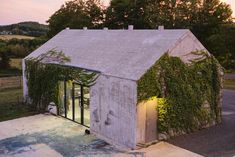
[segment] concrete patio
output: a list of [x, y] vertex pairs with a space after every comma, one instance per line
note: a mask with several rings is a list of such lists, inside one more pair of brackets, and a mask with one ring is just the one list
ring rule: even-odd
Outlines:
[[200, 155], [194, 153], [181, 148], [170, 144], [165, 142], [161, 142], [146, 148], [141, 149], [133, 151], [121, 150], [114, 147], [110, 145], [104, 141], [98, 138], [94, 135], [85, 135], [84, 132], [85, 128], [80, 125], [70, 121], [56, 116], [39, 114], [40, 115], [31, 116], [3, 122], [0, 123], [0, 157], [39, 157], [43, 156], [50, 157], [59, 157], [63, 156], [66, 157], [87, 156], [104, 157], [113, 156], [117, 157], [122, 156], [145, 157], [149, 156], [180, 157], [199, 157]]

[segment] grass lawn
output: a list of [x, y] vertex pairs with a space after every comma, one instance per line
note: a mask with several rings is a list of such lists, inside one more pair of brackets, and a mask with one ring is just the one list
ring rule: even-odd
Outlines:
[[31, 115], [36, 114], [36, 112], [31, 110], [29, 106], [23, 104], [22, 101], [22, 88], [11, 88], [13, 89], [8, 89], [0, 90], [0, 121], [3, 121], [27, 116]]
[[12, 76], [21, 75], [22, 75], [22, 71], [18, 69], [14, 68], [9, 68], [11, 69], [0, 69], [0, 77]]
[[20, 58], [11, 58], [10, 61], [10, 68], [8, 69], [0, 69], [0, 77], [15, 75], [22, 75], [22, 59]]
[[10, 62], [10, 66], [13, 68], [15, 68], [21, 70], [22, 68], [22, 58], [11, 58]]
[[225, 79], [224, 84], [224, 88], [226, 89], [230, 89], [235, 90], [235, 79]]

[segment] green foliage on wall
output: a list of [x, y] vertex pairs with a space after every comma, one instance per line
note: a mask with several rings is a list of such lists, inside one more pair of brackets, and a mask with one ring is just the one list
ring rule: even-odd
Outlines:
[[221, 117], [219, 104], [220, 96], [221, 80], [219, 74], [220, 65], [214, 57], [203, 51], [191, 52], [197, 58], [188, 63], [184, 63], [179, 57], [170, 57], [167, 53], [158, 60], [153, 67], [150, 68], [141, 78], [138, 82], [138, 102], [144, 101], [153, 96], [156, 96], [163, 99], [158, 99], [158, 120], [157, 124], [159, 132], [167, 132], [172, 129], [175, 132], [181, 131], [188, 132], [205, 126], [213, 122], [213, 121], [220, 122]]
[[28, 92], [28, 96], [31, 102], [38, 110], [45, 111], [46, 107], [50, 102], [54, 102], [58, 105], [59, 87], [59, 81], [64, 81], [73, 80], [83, 85], [90, 86], [95, 83], [95, 81], [98, 76], [96, 72], [87, 71], [87, 70], [69, 66], [65, 66], [63, 63], [70, 62], [70, 58], [64, 55], [64, 53], [55, 50], [51, 50], [35, 58], [30, 58], [25, 61], [26, 66], [25, 71], [25, 75], [27, 80]]

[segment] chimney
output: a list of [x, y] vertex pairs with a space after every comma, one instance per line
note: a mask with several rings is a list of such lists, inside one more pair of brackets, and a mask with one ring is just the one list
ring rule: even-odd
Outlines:
[[133, 30], [134, 28], [134, 26], [132, 25], [128, 25], [128, 30]]
[[83, 27], [83, 30], [87, 30], [87, 27]]
[[104, 27], [103, 30], [108, 30], [108, 28], [106, 27]]
[[158, 30], [160, 31], [164, 30], [164, 26], [158, 26]]
[[68, 30], [71, 28], [67, 27], [64, 29]]

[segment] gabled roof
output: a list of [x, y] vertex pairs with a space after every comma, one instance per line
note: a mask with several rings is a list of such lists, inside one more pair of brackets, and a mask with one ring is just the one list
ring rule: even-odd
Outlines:
[[31, 57], [35, 57], [52, 49], [60, 50], [64, 52], [66, 56], [71, 56], [71, 62], [65, 64], [77, 67], [82, 68], [98, 71], [106, 75], [107, 75], [134, 80], [138, 80], [162, 55], [174, 46], [177, 42], [177, 41], [190, 31], [188, 30], [77, 30], [65, 29], [59, 33], [28, 56], [25, 58]]

